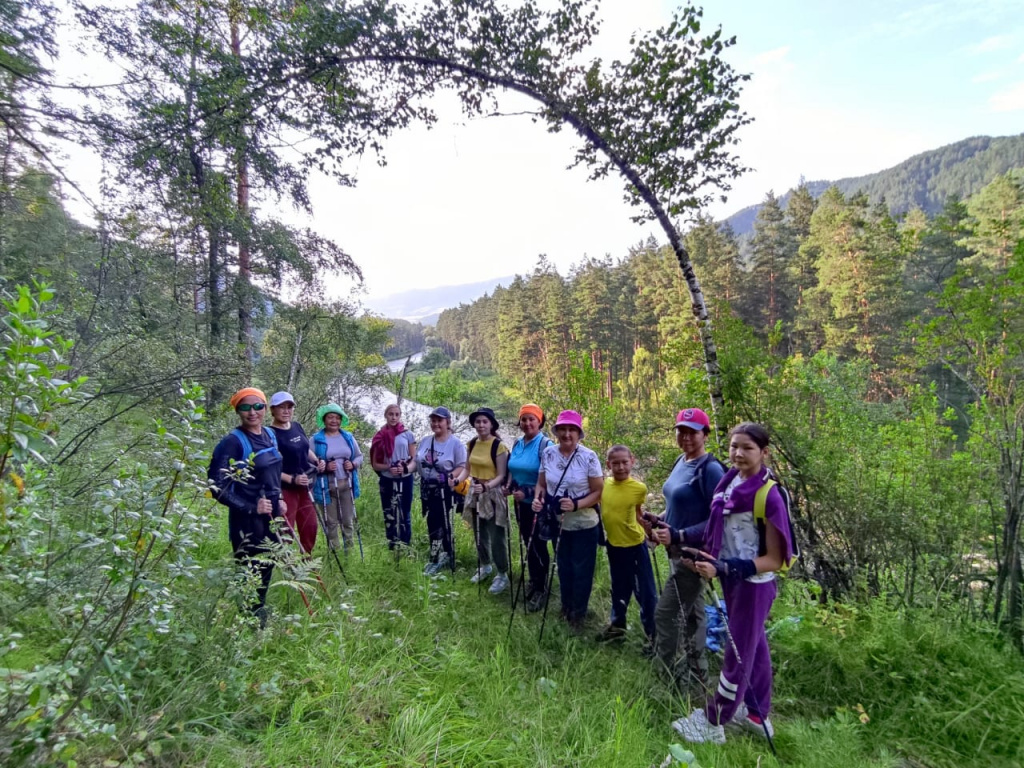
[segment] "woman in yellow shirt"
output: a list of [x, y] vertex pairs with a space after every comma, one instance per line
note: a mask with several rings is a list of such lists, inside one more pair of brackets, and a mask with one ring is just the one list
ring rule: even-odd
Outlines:
[[497, 570], [488, 592], [498, 595], [510, 586], [509, 575], [508, 535], [509, 519], [507, 499], [503, 488], [509, 453], [498, 434], [499, 423], [492, 409], [480, 408], [468, 417], [477, 434], [467, 445], [468, 463], [456, 480], [460, 482], [467, 476], [472, 478], [465, 515], [475, 531], [479, 563], [478, 569], [471, 579], [471, 583], [478, 583]]

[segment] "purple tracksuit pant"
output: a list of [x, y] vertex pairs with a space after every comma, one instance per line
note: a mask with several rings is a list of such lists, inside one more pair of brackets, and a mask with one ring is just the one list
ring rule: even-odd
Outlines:
[[728, 625], [739, 654], [739, 659], [731, 644], [726, 642], [723, 664], [716, 693], [709, 699], [706, 709], [708, 721], [713, 724], [724, 724], [732, 719], [740, 703], [745, 703], [750, 714], [768, 718], [771, 704], [772, 686], [772, 669], [769, 649], [765, 632], [765, 624], [777, 591], [776, 581], [757, 583], [742, 581], [723, 580], [722, 584], [728, 616]]

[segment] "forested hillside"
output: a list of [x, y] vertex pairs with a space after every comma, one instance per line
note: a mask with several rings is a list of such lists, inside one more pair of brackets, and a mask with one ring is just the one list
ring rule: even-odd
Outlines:
[[[964, 199], [974, 194], [997, 177], [1013, 169], [1024, 167], [1024, 135], [1000, 137], [974, 137], [911, 157], [890, 169], [860, 177], [853, 177], [832, 181], [809, 181], [803, 185], [816, 199], [833, 185], [847, 197], [862, 191], [872, 203], [884, 201], [895, 215], [917, 208], [931, 215], [937, 214], [952, 196]], [[725, 220], [740, 237], [751, 234], [761, 204], [746, 207]], [[779, 198], [784, 208], [795, 190], [790, 190]]]
[[[740, 264], [737, 242], [729, 227], [705, 218], [684, 237], [711, 309], [722, 359], [726, 406], [720, 424], [750, 418], [770, 425], [776, 437], [784, 474], [800, 491], [804, 531], [813, 548], [806, 565], [823, 590], [838, 597], [859, 591], [895, 595], [902, 604], [947, 600], [968, 612], [982, 611], [1021, 639], [1020, 515], [1024, 492], [1016, 475], [1024, 456], [1017, 370], [1022, 366], [1024, 191], [1021, 173], [1010, 171], [962, 202], [953, 198], [935, 217], [916, 209], [899, 219], [863, 194], [848, 197], [833, 187], [817, 200], [801, 187], [785, 209], [770, 195], [755, 222], [750, 267]], [[533, 273], [477, 301], [442, 313], [435, 330], [449, 355], [492, 368], [506, 385], [508, 400], [536, 399], [552, 409], [582, 405], [597, 444], [626, 441], [657, 476], [666, 459], [663, 426], [674, 404], [705, 402], [702, 348], [691, 321], [690, 297], [670, 253], [653, 242], [619, 259], [587, 259], [563, 277], [542, 259]]]

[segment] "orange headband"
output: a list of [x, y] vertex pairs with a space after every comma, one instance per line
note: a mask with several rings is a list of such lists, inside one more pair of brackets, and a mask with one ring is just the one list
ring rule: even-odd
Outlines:
[[544, 422], [544, 415], [542, 410], [538, 405], [531, 403], [523, 405], [519, 411], [519, 419], [524, 415], [533, 415], [540, 422]]
[[264, 393], [259, 389], [252, 387], [247, 387], [239, 390], [230, 398], [230, 405], [234, 410], [244, 397], [252, 396], [258, 397], [266, 405], [267, 399]]

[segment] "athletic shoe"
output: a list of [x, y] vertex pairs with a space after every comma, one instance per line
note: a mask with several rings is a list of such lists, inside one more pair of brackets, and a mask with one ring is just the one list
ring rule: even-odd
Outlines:
[[651, 660], [657, 658], [657, 652], [655, 643], [652, 637], [648, 639], [641, 648], [641, 656], [646, 659]]
[[450, 560], [448, 553], [442, 551], [438, 559], [437, 563], [437, 567], [434, 573], [438, 573], [442, 570], [449, 566]]
[[435, 562], [431, 562], [426, 564], [423, 571], [424, 575], [431, 576], [436, 574], [439, 568], [439, 563]]
[[726, 741], [723, 725], [714, 725], [709, 722], [703, 709], [696, 709], [688, 717], [680, 718], [672, 723], [672, 727], [685, 740], [692, 743], [711, 743], [721, 745]]
[[510, 583], [509, 578], [506, 574], [499, 572], [493, 581], [488, 591], [491, 594], [497, 595], [503, 592], [508, 588]]
[[491, 574], [493, 569], [491, 565], [487, 565], [483, 566], [480, 566], [473, 576], [470, 578], [470, 582], [474, 584], [478, 583]]
[[750, 713], [745, 703], [741, 702], [730, 723], [759, 736], [764, 736], [766, 730], [769, 737], [774, 738], [774, 729], [769, 717], [764, 719], [762, 723], [762, 717]]
[[595, 640], [600, 643], [616, 641], [624, 639], [626, 634], [626, 628], [617, 625], [609, 624], [600, 632], [596, 635]]

